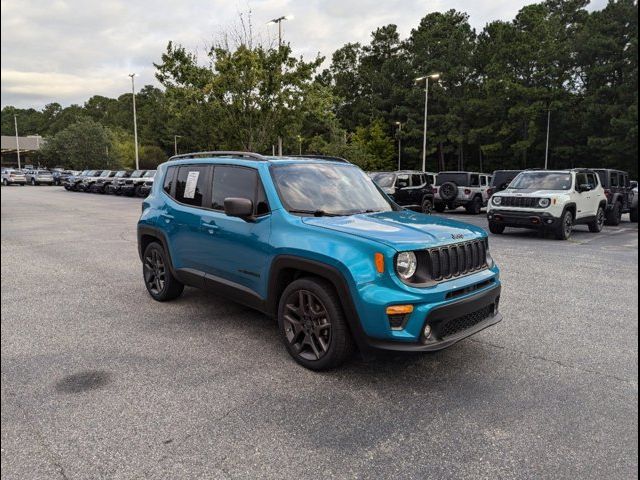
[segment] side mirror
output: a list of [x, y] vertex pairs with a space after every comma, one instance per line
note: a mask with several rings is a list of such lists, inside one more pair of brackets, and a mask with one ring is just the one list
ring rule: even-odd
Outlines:
[[578, 190], [580, 192], [587, 192], [591, 190], [591, 186], [588, 184], [580, 184]]
[[246, 198], [241, 198], [229, 197], [224, 199], [224, 210], [226, 215], [233, 217], [238, 217], [244, 219], [252, 216], [253, 212], [253, 202]]

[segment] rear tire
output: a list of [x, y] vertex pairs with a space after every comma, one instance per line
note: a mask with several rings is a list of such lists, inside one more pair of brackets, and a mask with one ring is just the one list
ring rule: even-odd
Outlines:
[[474, 197], [471, 202], [466, 208], [466, 209], [469, 214], [476, 215], [480, 214], [483, 204], [482, 199], [479, 197]]
[[596, 215], [596, 219], [592, 222], [588, 224], [589, 231], [593, 233], [598, 233], [602, 231], [604, 225], [605, 219], [605, 213], [603, 208], [599, 207]]
[[3, 185], [5, 186], [9, 186], [9, 183], [7, 179], [3, 179]]
[[563, 214], [558, 225], [555, 230], [554, 234], [556, 239], [561, 240], [567, 240], [570, 238], [573, 228], [573, 215], [570, 210], [566, 210]]
[[427, 197], [426, 197], [422, 199], [421, 208], [421, 212], [425, 214], [431, 214], [431, 213], [433, 209], [433, 203], [431, 199]]
[[165, 252], [163, 247], [157, 242], [151, 242], [145, 249], [143, 256], [143, 277], [146, 288], [153, 299], [160, 302], [172, 300], [180, 296], [185, 286], [173, 276], [169, 259]]
[[620, 224], [622, 215], [622, 207], [620, 202], [616, 201], [612, 207], [607, 212], [605, 225], [616, 226]]
[[503, 234], [506, 227], [504, 225], [493, 222], [489, 222], [489, 229], [492, 234], [496, 234], [498, 235]]
[[278, 310], [278, 327], [283, 341], [290, 355], [301, 365], [312, 370], [325, 370], [337, 367], [349, 358], [355, 349], [339, 299], [332, 285], [323, 279], [314, 277], [303, 277], [289, 284], [280, 298]]

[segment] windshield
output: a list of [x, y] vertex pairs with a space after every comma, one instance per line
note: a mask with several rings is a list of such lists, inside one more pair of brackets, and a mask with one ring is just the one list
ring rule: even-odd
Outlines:
[[143, 177], [146, 178], [154, 177], [154, 176], [156, 172], [157, 171], [153, 170], [151, 171], [147, 171], [144, 175]]
[[125, 176], [126, 172], [127, 171], [118, 171], [115, 175], [115, 177], [121, 177]]
[[515, 189], [527, 189], [550, 190], [569, 190], [571, 187], [571, 173], [532, 172], [523, 172], [511, 183], [509, 187]]
[[274, 166], [271, 170], [273, 179], [278, 191], [281, 200], [287, 210], [293, 213], [324, 215], [348, 215], [367, 212], [392, 211], [392, 206], [376, 187], [372, 180], [360, 169], [351, 165], [317, 164], [295, 164]]
[[94, 176], [96, 175], [96, 171], [95, 171], [91, 170], [93, 171], [88, 171], [86, 174], [86, 176]]
[[133, 178], [137, 178], [142, 176], [144, 172], [143, 170], [135, 170], [131, 175], [130, 177]]
[[106, 171], [102, 172], [100, 176], [103, 177], [108, 177], [110, 175], [110, 171], [108, 171], [104, 170]]
[[463, 186], [467, 186], [467, 182], [468, 182], [466, 173], [448, 173], [444, 172], [446, 173], [441, 173], [437, 175], [436, 180], [436, 185], [442, 185], [447, 182], [452, 182], [458, 185]]
[[381, 172], [379, 173], [374, 173], [370, 176], [378, 185], [379, 187], [384, 188], [389, 188], [393, 187], [395, 180], [395, 174], [391, 173]]

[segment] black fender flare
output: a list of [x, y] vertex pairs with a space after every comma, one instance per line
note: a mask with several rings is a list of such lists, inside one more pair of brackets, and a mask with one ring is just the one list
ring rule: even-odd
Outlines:
[[575, 213], [574, 214], [574, 222], [575, 222], [577, 215], [578, 211], [577, 208], [577, 204], [574, 202], [569, 202], [564, 206], [561, 217], [559, 218], [562, 218], [563, 217], [565, 212], [569, 209], [572, 208]]
[[279, 276], [284, 269], [292, 269], [318, 276], [330, 282], [335, 288], [339, 298], [350, 330], [355, 342], [361, 350], [366, 348], [366, 335], [363, 329], [347, 282], [342, 273], [335, 267], [322, 262], [288, 254], [277, 255], [273, 260], [269, 272], [267, 302], [267, 314], [277, 317], [277, 312], [280, 293], [284, 289], [279, 283]]
[[175, 270], [171, 256], [171, 254], [165, 232], [159, 228], [149, 225], [138, 225], [137, 230], [137, 247], [140, 260], [142, 261], [144, 252], [142, 250], [142, 244], [143, 246], [142, 237], [145, 236], [151, 236], [158, 240], [161, 244], [167, 256], [171, 272], [176, 278], [178, 276]]

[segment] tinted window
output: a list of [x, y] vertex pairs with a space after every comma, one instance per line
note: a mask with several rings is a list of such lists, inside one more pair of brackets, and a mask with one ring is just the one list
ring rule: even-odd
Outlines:
[[610, 185], [613, 187], [619, 186], [618, 185], [618, 175], [615, 173], [611, 173], [611, 181]]
[[396, 184], [396, 188], [401, 188], [408, 187], [410, 184], [410, 180], [409, 175], [404, 174], [402, 175], [398, 175], [397, 177]]
[[467, 183], [467, 174], [463, 173], [448, 173], [446, 172], [438, 174], [436, 179], [437, 185], [442, 185], [443, 183], [450, 182], [456, 183], [458, 185], [465, 186]]
[[171, 195], [174, 177], [177, 167], [169, 167], [166, 172], [163, 184], [163, 189], [167, 194]]
[[412, 177], [412, 185], [415, 186], [419, 186], [423, 184], [423, 179], [422, 175], [417, 174], [413, 174]]
[[480, 184], [480, 179], [479, 175], [470, 175], [470, 185], [468, 186], [479, 186]]
[[483, 176], [479, 179], [481, 180], [481, 184], [482, 186], [486, 186], [488, 185], [487, 178], [488, 177]]
[[205, 165], [190, 165], [179, 167], [176, 183], [175, 192], [175, 199], [182, 203], [194, 206], [201, 207], [203, 198], [207, 173], [209, 167]]
[[255, 206], [257, 175], [257, 171], [253, 169], [247, 168], [227, 166], [216, 166], [214, 172], [212, 198], [212, 203], [211, 208], [218, 210], [224, 210], [224, 199], [230, 197], [247, 198], [253, 201]]

